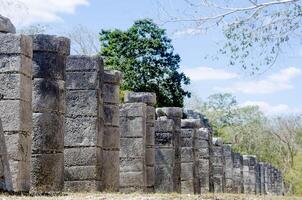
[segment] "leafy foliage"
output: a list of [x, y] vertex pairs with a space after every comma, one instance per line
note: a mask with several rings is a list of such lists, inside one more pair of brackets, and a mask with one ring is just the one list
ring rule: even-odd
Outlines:
[[122, 88], [124, 90], [128, 90], [138, 92], [153, 92], [157, 94], [158, 106], [177, 106], [181, 107], [183, 104], [184, 97], [189, 96], [191, 94], [182, 88], [182, 84], [187, 85], [190, 83], [189, 78], [182, 73], [178, 72], [180, 60], [180, 56], [174, 53], [174, 49], [171, 43], [171, 39], [168, 38], [164, 29], [159, 28], [152, 20], [146, 19], [136, 21], [132, 27], [125, 31], [119, 30], [102, 30], [100, 34], [101, 48], [101, 54], [105, 59], [105, 65], [109, 68], [118, 70], [124, 73], [124, 78]]

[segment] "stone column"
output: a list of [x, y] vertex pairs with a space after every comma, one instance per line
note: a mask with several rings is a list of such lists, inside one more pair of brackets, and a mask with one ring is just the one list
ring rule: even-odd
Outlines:
[[256, 163], [255, 169], [256, 179], [256, 189], [255, 193], [257, 194], [261, 194], [261, 168], [260, 170], [261, 166], [259, 163]]
[[65, 91], [65, 81], [66, 59], [70, 51], [70, 40], [66, 38], [49, 35], [33, 35], [33, 97], [32, 101], [33, 109], [33, 131], [32, 156], [31, 192], [58, 192], [62, 191], [64, 184], [64, 139]]
[[225, 164], [224, 165], [223, 140], [220, 138], [213, 138], [213, 176], [214, 192], [216, 192], [220, 193], [224, 192], [225, 176], [225, 172], [224, 168]]
[[[3, 131], [1, 118], [0, 121], [0, 192], [7, 191], [11, 188], [12, 188], [11, 175], [10, 170], [9, 172], [8, 154], [6, 145], [5, 141], [5, 137]], [[1, 97], [0, 98], [1, 101]], [[1, 93], [0, 95], [1, 96]]]
[[102, 178], [104, 185], [103, 189], [106, 191], [112, 191], [116, 192], [119, 191], [120, 171], [120, 155], [119, 157], [120, 149], [120, 128], [119, 121], [120, 113], [119, 109], [120, 97], [119, 95], [120, 91], [120, 83], [122, 79], [122, 75], [119, 71], [109, 70], [104, 70], [104, 84], [103, 88], [104, 96], [104, 126], [103, 151], [103, 167]]
[[65, 138], [64, 137], [65, 147], [64, 153], [65, 157], [65, 191], [73, 192], [86, 191], [100, 191], [102, 183], [101, 178], [103, 160], [102, 159], [102, 152], [104, 124], [103, 113], [103, 83], [103, 69], [102, 60], [100, 57], [80, 56], [69, 56], [67, 60], [66, 73], [66, 105]]
[[243, 158], [240, 153], [234, 153], [233, 156], [233, 192], [236, 193], [243, 193]]
[[225, 166], [224, 164], [225, 177], [224, 192], [229, 193], [231, 193], [233, 189], [233, 154], [230, 144], [224, 144], [224, 160], [225, 158], [224, 162]]
[[212, 176], [213, 172], [212, 165], [212, 153], [213, 155], [212, 148], [212, 130], [208, 121], [203, 114], [190, 110], [186, 110], [185, 112], [185, 116], [189, 119], [199, 119], [202, 127], [197, 131], [198, 139], [199, 146], [197, 155], [198, 159], [199, 167], [199, 178], [200, 178], [199, 182], [201, 190], [201, 193], [206, 193], [212, 191], [213, 191]]
[[173, 189], [174, 181], [173, 177], [173, 173], [175, 158], [174, 137], [174, 121], [165, 117], [159, 117], [155, 122], [155, 192], [167, 193], [175, 191]]
[[199, 167], [198, 150], [200, 146], [197, 130], [201, 127], [200, 120], [196, 119], [183, 119], [181, 122], [181, 159], [181, 193], [193, 194], [200, 194], [199, 173]]
[[251, 194], [256, 194], [256, 177], [257, 177], [256, 173], [257, 161], [256, 156], [252, 155], [250, 157], [249, 169], [250, 183]]
[[271, 194], [271, 188], [272, 190], [271, 185], [271, 167], [273, 167], [269, 164], [267, 164], [265, 170], [265, 186], [266, 194]]
[[243, 155], [243, 189], [245, 194], [247, 194], [251, 193], [250, 184], [250, 176], [249, 171], [250, 159], [248, 155]]
[[2, 121], [3, 130], [7, 149], [7, 154], [9, 163], [8, 176], [5, 177], [6, 181], [11, 183], [6, 185], [6, 190], [16, 192], [28, 192], [30, 188], [30, 171], [31, 149], [32, 119], [32, 50], [32, 41], [30, 37], [23, 35], [15, 35], [14, 27], [7, 18], [0, 17], [0, 91], [2, 98], [0, 101], [0, 117]]
[[142, 103], [126, 103], [121, 106], [120, 111], [120, 118], [121, 136], [120, 140], [121, 144], [120, 155], [120, 192], [141, 192], [145, 191], [146, 187], [145, 151], [146, 137], [146, 104]]
[[154, 148], [155, 138], [154, 134], [155, 114], [155, 109], [154, 107], [156, 103], [156, 94], [154, 93], [138, 92], [127, 92], [125, 95], [125, 100], [124, 98], [125, 103], [137, 103], [141, 102], [146, 104], [146, 139], [145, 154], [146, 162], [145, 160], [146, 168], [146, 180], [147, 178], [146, 187], [146, 192], [154, 192], [155, 176], [155, 171], [154, 167], [155, 161], [155, 153]]
[[174, 124], [173, 143], [175, 151], [175, 160], [173, 168], [173, 191], [179, 193], [181, 192], [181, 180], [180, 176], [181, 172], [181, 162], [180, 143], [181, 123], [181, 119], [183, 114], [182, 109], [183, 108], [173, 107], [167, 107], [165, 108], [157, 108], [156, 111], [157, 117], [165, 117], [173, 120]]
[[261, 162], [258, 163], [259, 167], [259, 171], [260, 183], [260, 194], [264, 195], [266, 194], [265, 187], [265, 163]]

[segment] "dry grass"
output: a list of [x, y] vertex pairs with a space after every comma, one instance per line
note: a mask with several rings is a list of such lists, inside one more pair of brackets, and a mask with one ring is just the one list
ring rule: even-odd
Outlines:
[[261, 196], [247, 195], [225, 194], [216, 194], [190, 195], [168, 194], [140, 194], [136, 193], [132, 194], [106, 193], [73, 193], [71, 194], [64, 194], [61, 196], [51, 196], [53, 197], [45, 196], [37, 196], [33, 197], [29, 196], [10, 196], [4, 194], [0, 195], [0, 200], [87, 200], [125, 200], [129, 199], [138, 200], [297, 200], [302, 199], [302, 197], [287, 197]]

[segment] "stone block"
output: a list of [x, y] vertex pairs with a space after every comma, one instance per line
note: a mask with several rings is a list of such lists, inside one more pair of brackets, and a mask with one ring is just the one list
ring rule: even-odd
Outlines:
[[157, 119], [155, 122], [155, 130], [158, 134], [158, 132], [162, 132], [166, 133], [169, 132], [173, 132], [174, 130], [174, 124], [173, 120], [169, 119]]
[[104, 99], [104, 103], [114, 103], [118, 104], [120, 100], [119, 93], [120, 88], [119, 85], [115, 85], [106, 83], [104, 83], [103, 87]]
[[173, 137], [172, 133], [159, 132], [155, 132], [155, 145], [158, 146], [173, 147]]
[[194, 194], [194, 185], [193, 180], [187, 180], [185, 181], [181, 181], [181, 193], [184, 194]]
[[119, 107], [118, 105], [105, 104], [104, 107], [104, 121], [106, 126], [114, 126], [118, 127], [119, 125], [120, 112]]
[[92, 90], [97, 88], [99, 84], [99, 75], [95, 72], [69, 72], [67, 73], [66, 74], [66, 89], [69, 90]]
[[126, 92], [125, 95], [125, 103], [137, 103], [139, 102], [144, 103], [150, 106], [155, 106], [156, 102], [156, 95], [155, 93], [143, 92]]
[[143, 103], [130, 103], [126, 104], [123, 104], [120, 108], [120, 117], [142, 117], [146, 118], [146, 105]]
[[72, 71], [88, 71], [103, 72], [104, 68], [103, 63], [103, 58], [102, 60], [101, 56], [95, 56], [77, 55], [72, 55], [67, 58], [66, 70], [69, 72]]
[[103, 150], [103, 168], [105, 171], [103, 169], [102, 177], [103, 184], [104, 186], [104, 190], [109, 191], [113, 191], [117, 192], [119, 190], [119, 186], [120, 168], [119, 151], [109, 151]]
[[65, 181], [64, 186], [64, 190], [67, 192], [90, 192], [101, 191], [102, 186], [102, 182], [100, 181], [91, 180], [87, 181]]
[[116, 84], [116, 85], [120, 84], [120, 83], [122, 79], [122, 73], [118, 71], [114, 70], [104, 70], [104, 83], [109, 83]]
[[209, 140], [209, 134], [210, 134], [208, 129], [206, 128], [201, 128], [197, 130], [197, 135], [199, 139], [204, 140]]
[[197, 129], [201, 127], [201, 123], [199, 119], [182, 119], [181, 122], [181, 127], [185, 129]]
[[155, 144], [155, 128], [151, 126], [148, 126], [147, 124], [146, 129], [146, 146], [154, 146]]
[[102, 146], [102, 134], [101, 130], [98, 129], [98, 121], [96, 117], [88, 117], [78, 116], [74, 118], [67, 117], [65, 120], [65, 134], [64, 139], [65, 147], [88, 146]]
[[76, 166], [96, 166], [101, 165], [102, 153], [102, 152], [101, 148], [93, 147], [84, 147], [80, 148], [68, 148], [64, 150], [65, 160], [64, 159], [65, 165], [65, 167]]
[[155, 108], [152, 106], [147, 106], [146, 109], [146, 119], [147, 123], [154, 126], [155, 120]]
[[146, 126], [145, 117], [120, 117], [120, 130], [122, 130], [121, 133], [121, 137], [145, 137], [146, 131]]
[[120, 158], [120, 172], [140, 172], [144, 170], [144, 162], [142, 158]]
[[182, 113], [182, 108], [176, 107], [167, 107], [163, 108], [158, 108], [156, 109], [156, 113], [157, 117], [160, 117], [165, 116], [169, 118], [173, 118], [174, 117], [178, 118], [182, 118], [183, 112]]
[[147, 181], [146, 185], [149, 187], [153, 187], [155, 183], [155, 171], [154, 166], [152, 167], [148, 167], [147, 165], [146, 170]]
[[16, 32], [15, 26], [14, 26], [10, 20], [10, 19], [7, 18], [1, 15], [0, 16], [0, 32], [3, 33], [11, 33], [15, 34]]
[[66, 116], [92, 116], [96, 117], [98, 112], [98, 103], [97, 99], [98, 95], [96, 91], [89, 90], [91, 91], [67, 91], [66, 94], [66, 103], [67, 101], [66, 108], [67, 106], [66, 112]]
[[36, 192], [59, 192], [63, 190], [64, 184], [64, 156], [63, 152], [58, 154], [41, 154], [33, 155], [32, 158], [31, 184], [31, 192], [35, 193]]
[[188, 180], [192, 180], [193, 182], [193, 163], [181, 163], [181, 180], [183, 181]]
[[59, 114], [51, 113], [33, 113], [33, 128], [32, 151], [34, 154], [55, 153], [63, 153], [64, 149], [64, 116]]
[[20, 132], [18, 133], [17, 133], [9, 135], [5, 135], [5, 141], [7, 149], [7, 155], [9, 160], [18, 161], [29, 162], [30, 157], [31, 153], [31, 137], [29, 133], [24, 132]]
[[186, 138], [182, 137], [181, 140], [181, 144], [180, 142], [181, 147], [188, 147], [193, 148], [193, 142], [194, 144], [193, 139], [194, 138]]
[[163, 149], [155, 148], [155, 161], [156, 165], [173, 165], [175, 158], [175, 151], [172, 149]]
[[144, 172], [120, 172], [120, 187], [133, 187], [144, 188], [145, 186], [145, 177]]
[[120, 157], [122, 158], [133, 157], [131, 158], [138, 157], [144, 158], [145, 154], [145, 143], [144, 138], [121, 138], [120, 141], [121, 146], [120, 153]]
[[9, 34], [0, 34], [0, 45], [1, 43], [0, 50], [0, 54], [21, 54], [26, 56], [30, 58], [32, 58], [33, 52], [33, 46], [32, 39], [29, 37], [21, 34], [21, 35], [12, 34], [8, 33]]
[[33, 51], [39, 51], [39, 52], [43, 51], [50, 52], [54, 52], [63, 55], [68, 56], [70, 53], [70, 40], [67, 38], [63, 37], [59, 37], [54, 35], [37, 34], [35, 35], [31, 35], [31, 36], [33, 43]]
[[66, 59], [66, 55], [59, 55], [55, 52], [35, 51], [33, 55], [33, 78], [43, 78], [51, 80], [65, 80]]
[[22, 74], [26, 76], [31, 78], [32, 74], [32, 59], [23, 55], [17, 55], [1, 54], [0, 52], [0, 74]]
[[31, 104], [28, 102], [21, 101], [17, 100], [1, 100], [0, 103], [0, 111], [2, 120], [3, 130], [7, 132], [8, 131], [18, 132], [19, 131], [31, 132], [32, 128], [32, 115]]
[[32, 98], [32, 79], [22, 74], [0, 74], [0, 84], [1, 82], [0, 89], [0, 94], [2, 94], [4, 99], [14, 99], [21, 100], [29, 102], [31, 102]]
[[172, 174], [173, 169], [172, 166], [164, 165], [156, 165], [155, 168], [155, 189], [156, 192], [163, 192], [167, 193], [169, 192], [173, 192], [173, 172]]
[[65, 181], [83, 181], [92, 180], [96, 180], [100, 181], [101, 179], [101, 166], [74, 166], [70, 167], [65, 167], [64, 172]]
[[106, 126], [104, 132], [104, 141], [107, 141], [103, 143], [103, 147], [106, 148], [116, 149], [120, 149], [120, 128], [116, 127], [110, 127]]
[[189, 147], [182, 147], [181, 150], [181, 162], [193, 162], [194, 159], [193, 154], [193, 149]]
[[54, 112], [65, 113], [65, 82], [63, 81], [55, 81], [44, 79], [34, 79], [32, 83], [33, 83], [33, 93], [32, 100], [33, 112]]
[[146, 164], [147, 166], [151, 166], [154, 165], [155, 161], [155, 152], [154, 148], [146, 148], [145, 158], [146, 160]]

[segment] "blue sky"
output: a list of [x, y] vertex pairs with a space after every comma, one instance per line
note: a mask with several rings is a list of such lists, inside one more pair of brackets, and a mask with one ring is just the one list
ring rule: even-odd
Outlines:
[[[175, 52], [179, 53], [182, 59], [181, 68], [192, 79], [191, 84], [188, 88], [195, 95], [203, 99], [212, 94], [218, 92], [231, 92], [236, 96], [240, 104], [245, 105], [255, 104], [260, 106], [261, 109], [268, 114], [295, 112], [302, 113], [302, 69], [301, 65], [302, 61], [302, 49], [300, 41], [296, 41], [286, 48], [276, 62], [272, 69], [260, 75], [251, 76], [239, 67], [231, 67], [227, 65], [228, 62], [227, 58], [221, 56], [219, 60], [214, 60], [210, 58], [206, 59], [203, 57], [215, 55], [217, 51], [223, 44], [224, 39], [221, 33], [221, 29], [216, 28], [211, 30], [206, 33], [200, 33], [191, 27], [177, 23], [163, 24], [172, 40], [175, 48]], [[184, 0], [129, 0], [125, 1], [119, 0], [0, 0], [0, 14], [10, 17], [18, 28], [28, 25], [37, 23], [47, 25], [49, 33], [60, 34], [79, 24], [86, 26], [97, 33], [101, 29], [108, 29], [113, 28], [126, 29], [133, 24], [134, 20], [147, 17], [153, 19], [157, 22], [161, 22], [166, 12], [177, 15], [184, 7]], [[17, 2], [22, 3], [17, 6]]]

